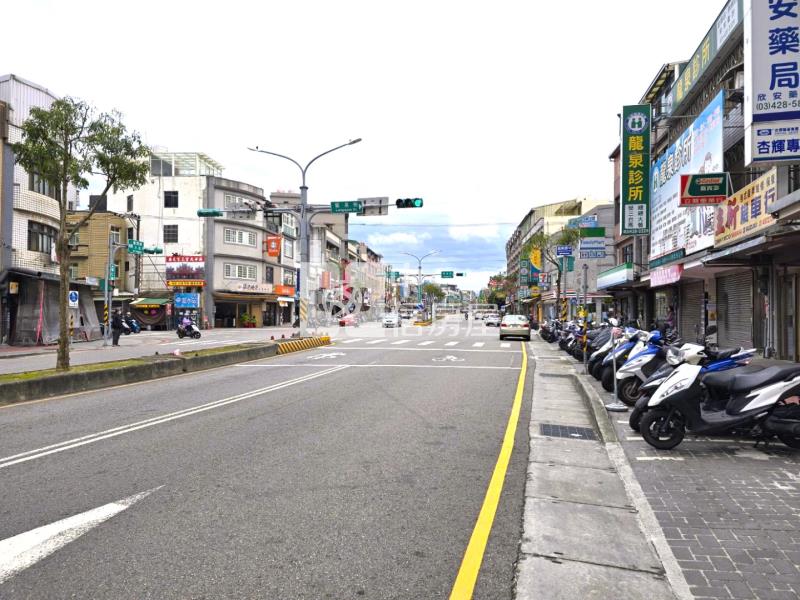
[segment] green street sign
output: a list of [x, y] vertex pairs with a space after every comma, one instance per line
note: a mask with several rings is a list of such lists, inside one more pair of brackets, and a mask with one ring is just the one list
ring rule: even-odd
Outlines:
[[110, 265], [110, 279], [115, 280], [113, 279], [117, 279], [117, 267], [115, 264], [111, 264], [113, 265]]
[[400, 272], [395, 271], [390, 273], [390, 278], [394, 279], [398, 279], [401, 275], [400, 276]]
[[606, 234], [605, 233], [605, 227], [585, 227], [580, 229], [581, 237], [590, 238], [604, 238]]
[[575, 258], [572, 256], [568, 256], [566, 257], [560, 257], [561, 265], [561, 272], [573, 272], [574, 270]]
[[727, 172], [720, 173], [698, 174], [682, 174], [680, 184], [681, 193], [679, 206], [715, 205], [726, 200], [730, 191], [728, 186], [729, 176]]
[[363, 208], [363, 203], [360, 201], [341, 201], [339, 202], [331, 202], [330, 205], [332, 213], [357, 213], [362, 212]]
[[144, 246], [142, 241], [131, 239], [129, 239], [127, 243], [128, 248], [127, 249], [128, 253], [136, 254], [140, 254], [143, 252]]
[[441, 278], [454, 278], [454, 271], [442, 271], [441, 274]]

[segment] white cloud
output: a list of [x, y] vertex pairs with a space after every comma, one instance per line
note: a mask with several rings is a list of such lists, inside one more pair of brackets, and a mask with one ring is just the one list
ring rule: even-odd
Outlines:
[[424, 241], [431, 238], [430, 234], [426, 232], [417, 233], [411, 232], [395, 232], [387, 234], [370, 234], [367, 239], [370, 247], [377, 252], [381, 253], [381, 248], [388, 246], [395, 246], [399, 245], [410, 246], [408, 245], [416, 246], [420, 244]]
[[500, 231], [498, 225], [477, 225], [473, 226], [466, 226], [452, 227], [448, 228], [449, 236], [453, 239], [459, 241], [467, 241], [472, 238], [479, 238], [488, 241], [492, 241], [497, 240], [500, 236]]

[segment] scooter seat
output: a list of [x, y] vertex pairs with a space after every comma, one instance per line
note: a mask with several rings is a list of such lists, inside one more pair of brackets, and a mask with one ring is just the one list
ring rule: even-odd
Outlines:
[[714, 350], [707, 350], [706, 353], [709, 358], [713, 360], [724, 360], [729, 358], [738, 353], [742, 350], [739, 346], [735, 348], [731, 348]]
[[747, 392], [758, 387], [785, 380], [796, 376], [800, 376], [800, 365], [793, 364], [785, 366], [770, 366], [754, 373], [739, 374], [733, 381], [729, 389], [732, 394]]

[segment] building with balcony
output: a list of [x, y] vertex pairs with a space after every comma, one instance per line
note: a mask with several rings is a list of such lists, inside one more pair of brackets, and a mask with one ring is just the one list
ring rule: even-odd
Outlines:
[[[0, 76], [0, 339], [6, 343], [24, 345], [56, 343], [59, 335], [59, 270], [55, 250], [55, 240], [59, 230], [61, 191], [34, 173], [30, 173], [17, 164], [10, 144], [22, 142], [22, 126], [34, 107], [48, 109], [58, 96], [41, 86], [11, 74]], [[74, 281], [72, 285], [80, 294], [79, 304], [69, 310], [75, 339], [94, 339], [100, 335], [92, 300], [91, 288]], [[64, 200], [67, 210], [78, 206], [78, 191], [70, 185]]]

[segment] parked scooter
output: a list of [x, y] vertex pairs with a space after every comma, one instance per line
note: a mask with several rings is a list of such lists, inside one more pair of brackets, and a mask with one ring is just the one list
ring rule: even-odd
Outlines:
[[724, 371], [736, 368], [741, 372], [751, 372], [763, 369], [759, 366], [751, 367], [747, 366], [755, 355], [754, 349], [748, 350], [741, 349], [732, 355], [729, 351], [717, 351], [708, 349], [698, 344], [687, 343], [679, 347], [673, 346], [666, 350], [666, 362], [647, 379], [640, 387], [640, 396], [637, 400], [629, 418], [629, 425], [635, 431], [639, 431], [641, 418], [647, 410], [647, 405], [650, 398], [660, 386], [674, 371], [681, 364], [685, 363], [702, 366], [704, 374]]
[[681, 443], [687, 431], [695, 435], [711, 435], [741, 432], [753, 435], [761, 442], [776, 436], [784, 443], [793, 448], [800, 448], [800, 365], [770, 366], [752, 373], [733, 371], [702, 375], [702, 367], [698, 365], [682, 364], [662, 384], [648, 402], [648, 411], [641, 420], [640, 427], [643, 438], [652, 446], [659, 449], [671, 449]]
[[617, 345], [603, 360], [601, 378], [600, 380], [604, 389], [608, 392], [614, 392], [614, 373], [615, 367], [611, 360], [616, 362], [616, 368], [619, 368], [628, 358], [631, 352], [640, 340], [647, 336], [649, 332], [633, 329], [632, 328], [627, 330], [622, 338], [617, 341]]
[[123, 321], [127, 324], [130, 329], [132, 333], [140, 333], [141, 327], [137, 320], [133, 318], [128, 312], [124, 317]]
[[639, 398], [641, 385], [657, 370], [663, 365], [666, 360], [665, 344], [673, 344], [678, 340], [675, 332], [668, 332], [666, 336], [662, 336], [660, 330], [653, 330], [644, 340], [640, 340], [630, 354], [628, 360], [616, 371], [617, 385], [617, 396], [620, 401], [629, 406], [633, 406]]

